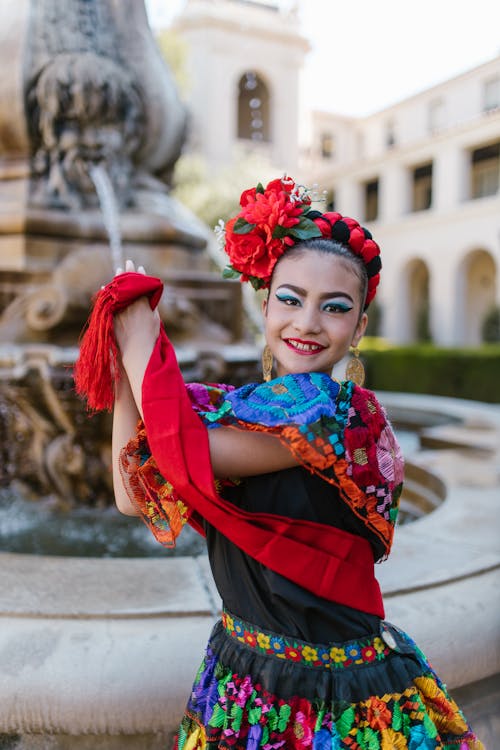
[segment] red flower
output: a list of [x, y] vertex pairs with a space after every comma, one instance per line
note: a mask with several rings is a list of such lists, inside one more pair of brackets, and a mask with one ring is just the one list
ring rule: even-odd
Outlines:
[[364, 660], [370, 662], [376, 659], [376, 653], [375, 649], [371, 646], [367, 646], [363, 648], [360, 650]]
[[310, 205], [310, 198], [299, 190], [292, 179], [286, 177], [269, 183], [265, 189], [261, 185], [244, 191], [240, 199], [241, 211], [227, 223], [225, 230], [225, 250], [229, 257], [230, 264], [227, 275], [241, 275], [241, 281], [250, 280], [256, 288], [268, 286], [275, 264], [287, 247], [302, 239], [309, 237], [320, 236], [320, 229], [306, 216]]
[[297, 750], [302, 750], [302, 748], [311, 748], [313, 735], [317, 717], [310, 702], [305, 699], [298, 699], [297, 703], [294, 699], [292, 706], [292, 712], [290, 719], [284, 738], [286, 738], [286, 747], [294, 748]]
[[269, 280], [276, 261], [283, 254], [285, 247], [279, 239], [268, 239], [265, 231], [253, 231], [246, 234], [238, 234], [233, 231], [235, 222], [241, 217], [235, 217], [228, 222], [226, 229], [226, 250], [231, 260], [232, 267], [243, 275], [242, 282], [253, 276], [262, 279], [266, 284]]
[[[295, 189], [296, 185], [293, 179], [289, 177], [285, 176], [285, 177], [276, 179], [269, 182], [266, 188], [266, 191], [274, 191], [278, 193], [284, 191], [288, 193], [292, 193]], [[306, 203], [310, 203], [310, 198], [303, 196], [302, 202]]]
[[268, 193], [256, 193], [255, 200], [249, 200], [246, 206], [241, 210], [241, 216], [250, 224], [257, 224], [257, 229], [265, 235], [269, 240], [276, 226], [287, 228], [291, 227], [299, 223], [299, 218], [303, 211], [302, 205], [291, 201], [288, 193], [282, 191], [279, 193], [272, 192]]
[[257, 641], [256, 636], [248, 631], [244, 630], [244, 642], [253, 647], [256, 645]]
[[286, 658], [297, 662], [301, 661], [302, 656], [301, 655], [301, 650], [298, 648], [289, 647], [285, 647], [285, 650]]
[[309, 218], [311, 199], [307, 190], [298, 185], [290, 177], [270, 181], [265, 189], [261, 184], [242, 192], [240, 199], [241, 211], [225, 225], [220, 221], [216, 231], [231, 262], [224, 272], [225, 277], [240, 277], [241, 281], [250, 281], [255, 288], [268, 287], [275, 264], [287, 248], [298, 242], [314, 238], [333, 238], [350, 248], [354, 254], [360, 256], [367, 267], [369, 277], [366, 304], [374, 297], [379, 278], [380, 263], [378, 246], [356, 220], [336, 212], [316, 213], [316, 218]]

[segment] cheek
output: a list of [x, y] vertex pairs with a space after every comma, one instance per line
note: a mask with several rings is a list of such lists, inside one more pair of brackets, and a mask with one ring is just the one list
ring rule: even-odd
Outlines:
[[342, 319], [335, 322], [330, 328], [330, 333], [332, 340], [337, 340], [341, 346], [349, 345], [356, 332], [356, 320], [343, 317]]

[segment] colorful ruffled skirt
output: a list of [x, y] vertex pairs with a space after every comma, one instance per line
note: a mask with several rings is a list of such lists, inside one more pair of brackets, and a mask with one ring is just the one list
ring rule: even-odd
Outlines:
[[380, 631], [365, 638], [342, 643], [314, 644], [263, 630], [224, 612], [221, 620], [214, 627], [176, 738], [174, 750], [197, 750], [221, 748], [240, 750], [273, 750], [279, 748], [326, 750], [485, 750], [472, 732], [459, 708], [414, 642], [404, 633], [389, 623], [382, 622]]

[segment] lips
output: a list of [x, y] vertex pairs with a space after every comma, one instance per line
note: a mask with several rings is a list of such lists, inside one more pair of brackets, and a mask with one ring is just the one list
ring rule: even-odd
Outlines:
[[316, 342], [311, 341], [307, 341], [296, 339], [284, 339], [284, 341], [288, 347], [295, 352], [302, 355], [313, 355], [327, 348], [321, 345]]

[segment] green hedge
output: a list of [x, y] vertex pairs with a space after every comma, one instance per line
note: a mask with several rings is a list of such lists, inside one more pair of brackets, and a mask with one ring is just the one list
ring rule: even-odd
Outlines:
[[361, 355], [366, 371], [366, 385], [369, 389], [432, 394], [483, 401], [500, 404], [500, 345], [490, 344], [475, 348], [442, 348], [427, 344], [395, 347], [374, 339], [367, 339], [362, 348]]

